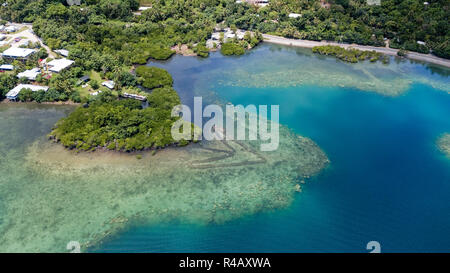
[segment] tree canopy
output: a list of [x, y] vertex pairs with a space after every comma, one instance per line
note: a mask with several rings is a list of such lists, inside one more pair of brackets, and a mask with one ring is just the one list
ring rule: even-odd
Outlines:
[[87, 151], [99, 148], [122, 151], [132, 151], [161, 148], [171, 145], [185, 145], [187, 141], [183, 140], [177, 143], [172, 137], [171, 132], [172, 125], [178, 118], [171, 117], [171, 112], [173, 107], [180, 104], [180, 100], [178, 94], [170, 87], [155, 89], [148, 97], [149, 107], [143, 109], [140, 102], [135, 100], [127, 99], [118, 100], [111, 92], [103, 92], [94, 100], [84, 107], [79, 107], [66, 118], [61, 119], [56, 125], [54, 129], [49, 136], [62, 143], [67, 148]]
[[136, 73], [142, 83], [142, 86], [149, 89], [152, 89], [160, 87], [168, 86], [172, 86], [173, 82], [173, 80], [170, 74], [165, 70], [157, 67], [140, 66], [136, 69]]

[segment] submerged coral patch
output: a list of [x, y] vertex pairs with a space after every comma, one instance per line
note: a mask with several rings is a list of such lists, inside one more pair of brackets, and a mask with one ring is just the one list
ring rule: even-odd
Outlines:
[[450, 135], [449, 133], [445, 133], [447, 134], [444, 134], [439, 138], [438, 143], [439, 149], [444, 153], [450, 158]]
[[374, 63], [365, 61], [353, 64], [343, 62], [332, 57], [324, 56], [317, 56], [313, 58], [292, 58], [292, 51], [299, 55], [312, 56], [310, 49], [292, 48], [275, 45], [267, 45], [254, 52], [243, 62], [223, 61], [227, 69], [220, 68], [208, 70], [208, 75], [201, 75], [197, 77], [216, 77], [220, 86], [249, 87], [257, 88], [276, 87], [315, 86], [350, 88], [362, 91], [370, 91], [389, 96], [397, 96], [403, 94], [414, 83], [428, 84], [434, 88], [450, 93], [450, 88], [447, 80], [442, 80], [435, 77], [428, 77], [416, 70], [412, 70], [408, 62], [391, 58], [390, 64], [384, 64], [380, 62]]
[[[280, 144], [278, 150], [271, 152], [259, 152], [259, 143], [244, 141], [221, 141], [203, 142], [180, 148], [172, 148], [144, 153], [139, 158], [134, 154], [107, 151], [81, 152], [70, 151], [59, 145], [47, 141], [44, 136], [58, 117], [64, 114], [63, 108], [56, 115], [53, 110], [40, 109], [41, 115], [36, 115], [32, 109], [23, 108], [2, 112], [9, 118], [0, 121], [0, 127], [26, 128], [28, 124], [36, 124], [26, 131], [13, 129], [16, 138], [25, 137], [24, 144], [13, 147], [0, 146], [3, 159], [0, 163], [0, 193], [1, 197], [0, 252], [64, 252], [69, 241], [80, 241], [83, 250], [99, 244], [104, 238], [132, 223], [141, 222], [148, 224], [172, 221], [201, 224], [220, 223], [255, 213], [289, 206], [298, 190], [300, 181], [317, 173], [326, 166], [328, 158], [312, 140], [298, 136], [285, 127], [280, 127]], [[0, 133], [2, 138], [7, 134], [2, 129]]]

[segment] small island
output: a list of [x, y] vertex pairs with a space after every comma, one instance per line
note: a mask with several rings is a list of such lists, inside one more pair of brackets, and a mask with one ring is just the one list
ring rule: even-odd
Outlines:
[[437, 143], [440, 150], [450, 158], [450, 133], [446, 133], [439, 138]]

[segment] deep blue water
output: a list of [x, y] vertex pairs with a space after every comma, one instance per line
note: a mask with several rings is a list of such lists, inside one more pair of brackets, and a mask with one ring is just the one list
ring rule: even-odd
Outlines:
[[[220, 225], [188, 225], [176, 223], [169, 223], [153, 226], [133, 226], [101, 245], [96, 251], [106, 252], [367, 252], [366, 243], [373, 240], [380, 242], [382, 252], [450, 252], [450, 161], [436, 148], [436, 140], [443, 132], [450, 132], [450, 94], [416, 82], [403, 96], [387, 97], [371, 92], [366, 92], [345, 88], [307, 86], [283, 88], [246, 88], [215, 85], [215, 91], [220, 99], [237, 104], [280, 104], [280, 122], [299, 134], [313, 139], [327, 154], [331, 162], [329, 167], [305, 186], [292, 205], [285, 209], [257, 214]], [[190, 64], [197, 62], [239, 62], [243, 59], [221, 61], [222, 57], [206, 61], [176, 56], [176, 60], [158, 65], [168, 69], [174, 76], [176, 90], [180, 92], [184, 103], [190, 104], [195, 79], [185, 74], [202, 68]], [[422, 73], [430, 73], [430, 77], [442, 77], [432, 74], [420, 64], [411, 64], [411, 70], [418, 70]], [[296, 56], [292, 58], [314, 58], [309, 56]]]

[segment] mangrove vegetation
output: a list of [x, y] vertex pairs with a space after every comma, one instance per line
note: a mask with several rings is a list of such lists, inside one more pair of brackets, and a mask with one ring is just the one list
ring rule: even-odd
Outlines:
[[356, 63], [359, 61], [370, 60], [371, 62], [375, 62], [381, 59], [384, 61], [383, 54], [375, 51], [365, 51], [351, 48], [347, 49], [338, 46], [328, 45], [323, 46], [319, 46], [313, 47], [312, 52], [324, 55], [329, 55], [334, 56], [343, 61], [347, 62]]

